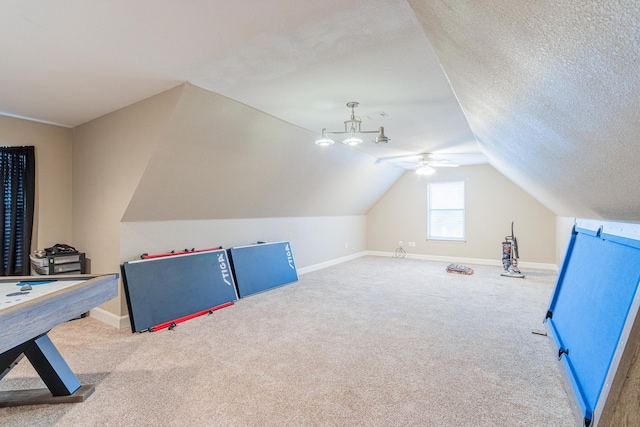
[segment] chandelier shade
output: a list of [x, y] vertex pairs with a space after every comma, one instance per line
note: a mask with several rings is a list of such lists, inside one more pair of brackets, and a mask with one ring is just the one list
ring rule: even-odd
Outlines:
[[329, 138], [326, 134], [326, 128], [322, 130], [322, 137], [314, 142], [317, 143], [315, 144], [322, 146], [327, 146], [332, 145], [336, 142], [335, 141]]

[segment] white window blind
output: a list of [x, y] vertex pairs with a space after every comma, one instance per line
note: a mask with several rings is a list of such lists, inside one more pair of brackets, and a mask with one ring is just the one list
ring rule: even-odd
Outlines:
[[456, 181], [454, 182], [433, 182], [428, 184], [428, 239], [441, 240], [465, 240], [465, 196], [464, 181]]

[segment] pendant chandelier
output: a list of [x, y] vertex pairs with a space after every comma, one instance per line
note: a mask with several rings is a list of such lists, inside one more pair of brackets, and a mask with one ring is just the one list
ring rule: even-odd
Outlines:
[[378, 130], [362, 130], [361, 127], [362, 122], [360, 117], [356, 116], [354, 110], [360, 104], [357, 102], [348, 102], [346, 107], [351, 108], [351, 115], [349, 119], [344, 121], [344, 131], [329, 131], [325, 128], [322, 129], [322, 137], [314, 142], [318, 145], [325, 146], [333, 145], [335, 141], [327, 136], [330, 134], [333, 135], [347, 135], [347, 137], [342, 141], [344, 144], [354, 146], [363, 143], [363, 139], [359, 135], [367, 133], [376, 133], [378, 134], [374, 141], [376, 144], [387, 143], [391, 140], [384, 135], [384, 128], [380, 126]]

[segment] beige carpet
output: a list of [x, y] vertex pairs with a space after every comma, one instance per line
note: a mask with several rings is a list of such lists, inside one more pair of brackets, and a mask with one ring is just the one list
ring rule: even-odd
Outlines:
[[[84, 403], [0, 409], [0, 425], [15, 426], [475, 426], [575, 426], [574, 420], [548, 338], [531, 333], [545, 330], [542, 321], [555, 283], [555, 273], [524, 270], [527, 279], [503, 278], [498, 267], [474, 266], [474, 276], [445, 273], [446, 263], [375, 257], [366, 257], [301, 276], [298, 282], [238, 301], [235, 305], [179, 325], [175, 330], [139, 334], [114, 329], [90, 318], [68, 322], [54, 329], [49, 335], [82, 383], [96, 383], [96, 392]], [[0, 390], [44, 387], [26, 358], [0, 382]]]

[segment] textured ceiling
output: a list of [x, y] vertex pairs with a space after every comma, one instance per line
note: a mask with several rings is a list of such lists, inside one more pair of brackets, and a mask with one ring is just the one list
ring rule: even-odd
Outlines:
[[[49, 0], [5, 0], [0, 3], [0, 75], [0, 112], [73, 127], [187, 81], [195, 85], [226, 96], [303, 128], [320, 133], [321, 129], [342, 130], [351, 112], [345, 105], [350, 101], [361, 102], [355, 113], [363, 119], [363, 129], [374, 130], [383, 125], [393, 144], [378, 146], [369, 141], [357, 149], [380, 158], [434, 151], [481, 153], [435, 54], [410, 6], [403, 0], [373, 0], [301, 2], [294, 0], [241, 0], [229, 1], [191, 0], [187, 2], [147, 0]], [[480, 162], [488, 161], [480, 154]]]
[[0, 112], [72, 127], [187, 81], [231, 98], [303, 128], [319, 132], [322, 127], [340, 131], [349, 114], [347, 101], [360, 101], [358, 112], [368, 130], [383, 125], [392, 142], [385, 146], [366, 143], [357, 149], [383, 159], [420, 152], [479, 153], [471, 163], [486, 155], [492, 165], [559, 215], [640, 221], [640, 197], [635, 188], [640, 179], [639, 127], [640, 3], [636, 0], [570, 1], [454, 0], [372, 0], [300, 2], [293, 0], [188, 1], [126, 0], [3, 0], [0, 5]]
[[604, 1], [592, 2], [560, 0], [551, 2], [475, 1], [429, 1], [411, 0], [411, 4], [440, 59], [472, 129], [492, 165], [544, 203], [559, 215], [640, 221], [640, 195], [637, 190], [640, 179], [640, 116], [638, 108], [640, 104], [640, 3], [636, 1]]

